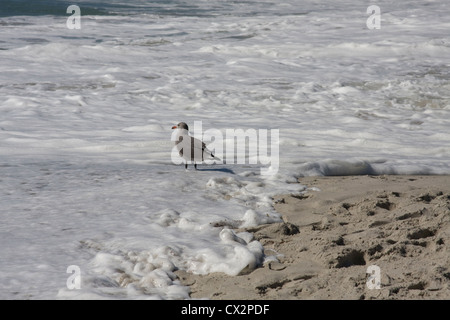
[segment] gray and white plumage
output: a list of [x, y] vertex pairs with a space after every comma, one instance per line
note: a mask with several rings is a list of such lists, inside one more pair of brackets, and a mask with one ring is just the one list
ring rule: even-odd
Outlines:
[[204, 142], [189, 135], [189, 130], [188, 126], [185, 122], [181, 122], [171, 128], [177, 130], [174, 141], [179, 154], [185, 161], [185, 168], [187, 169], [188, 162], [193, 163], [196, 169], [197, 164], [201, 163], [205, 160], [220, 160], [219, 158], [215, 157], [213, 153], [207, 148]]

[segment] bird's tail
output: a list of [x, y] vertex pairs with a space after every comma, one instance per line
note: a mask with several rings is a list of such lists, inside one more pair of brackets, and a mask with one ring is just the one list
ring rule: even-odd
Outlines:
[[208, 153], [210, 157], [209, 156], [207, 160], [214, 160], [223, 162], [222, 161], [222, 160], [214, 155], [213, 152], [212, 152], [209, 150], [207, 150], [207, 154]]

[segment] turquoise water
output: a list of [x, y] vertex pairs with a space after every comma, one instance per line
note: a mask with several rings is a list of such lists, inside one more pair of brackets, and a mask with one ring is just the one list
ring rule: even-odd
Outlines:
[[[44, 15], [63, 16], [67, 15], [66, 11], [68, 6], [74, 3], [66, 1], [37, 1], [15, 0], [3, 0], [0, 9], [0, 17], [23, 16], [39, 16]], [[91, 5], [83, 2], [84, 6], [82, 14], [99, 15], [109, 14], [102, 6]]]
[[235, 14], [234, 9], [239, 8], [239, 14], [246, 16], [269, 12], [273, 9], [278, 7], [276, 2], [244, 1], [186, 1], [176, 0], [142, 1], [138, 0], [130, 1], [67, 1], [38, 1], [16, 0], [3, 0], [0, 9], [0, 17], [23, 16], [39, 16], [44, 15], [63, 16], [67, 15], [66, 10], [70, 5], [76, 5], [80, 7], [81, 11], [81, 15], [123, 15], [148, 14], [166, 16], [180, 16], [209, 17], [219, 15], [224, 15]]

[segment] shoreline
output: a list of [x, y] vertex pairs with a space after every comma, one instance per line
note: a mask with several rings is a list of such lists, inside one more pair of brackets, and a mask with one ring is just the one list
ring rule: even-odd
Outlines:
[[[237, 230], [251, 232], [264, 247], [266, 256], [273, 256], [277, 258], [246, 274], [234, 276], [218, 273], [203, 275], [194, 275], [180, 270], [176, 272], [181, 283], [190, 287], [192, 299], [237, 300], [342, 299], [450, 299], [450, 175], [384, 175], [380, 176], [333, 176], [300, 178], [298, 182], [309, 189], [302, 195], [281, 195], [274, 197], [274, 207], [282, 216], [284, 222]], [[377, 288], [374, 281], [369, 281], [369, 276], [380, 281]], [[380, 274], [368, 274], [376, 268]]]

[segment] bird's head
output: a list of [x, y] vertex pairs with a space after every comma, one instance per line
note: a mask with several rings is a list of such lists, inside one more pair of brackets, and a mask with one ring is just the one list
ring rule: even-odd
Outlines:
[[188, 127], [188, 126], [185, 122], [181, 122], [179, 123], [175, 126], [172, 127], [172, 129], [180, 129], [189, 130]]

